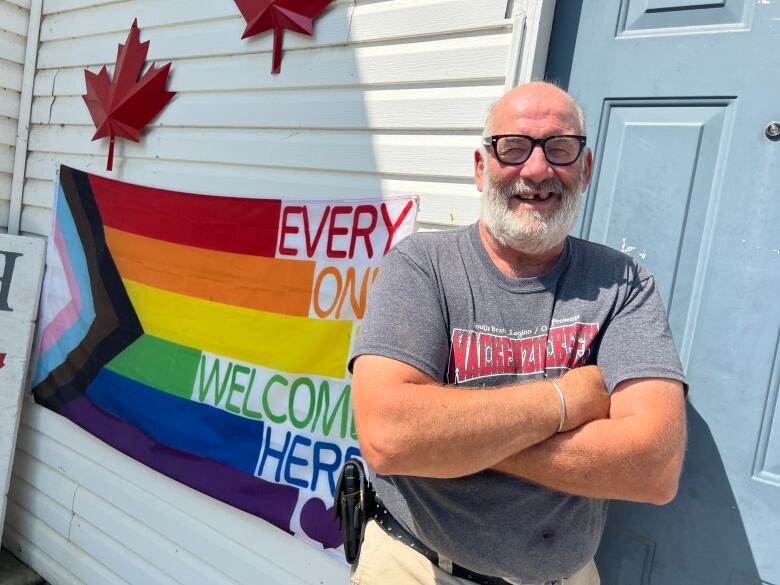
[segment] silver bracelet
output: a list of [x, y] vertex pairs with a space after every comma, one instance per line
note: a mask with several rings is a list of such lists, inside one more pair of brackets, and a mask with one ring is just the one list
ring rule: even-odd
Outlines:
[[560, 420], [558, 428], [556, 433], [560, 433], [563, 429], [566, 417], [566, 405], [564, 395], [558, 383], [552, 379], [547, 379], [554, 387], [558, 393], [561, 404], [561, 409]]

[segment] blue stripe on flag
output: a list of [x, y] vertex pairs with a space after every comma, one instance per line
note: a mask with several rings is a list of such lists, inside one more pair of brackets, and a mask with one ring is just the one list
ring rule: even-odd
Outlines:
[[72, 350], [76, 348], [86, 335], [95, 318], [95, 313], [87, 264], [82, 243], [79, 236], [61, 184], [58, 185], [56, 205], [56, 229], [61, 231], [65, 247], [68, 253], [67, 260], [71, 265], [81, 299], [82, 307], [75, 322], [61, 336], [39, 359], [33, 387], [39, 384], [56, 368], [63, 363]]
[[264, 422], [248, 419], [225, 412], [214, 407], [189, 401], [157, 390], [104, 368], [100, 372], [87, 391], [87, 396], [96, 406], [137, 427], [157, 442], [253, 474], [255, 470], [263, 436]]

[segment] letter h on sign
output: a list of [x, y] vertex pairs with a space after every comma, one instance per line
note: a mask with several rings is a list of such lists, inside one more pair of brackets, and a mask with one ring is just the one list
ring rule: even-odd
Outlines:
[[13, 309], [8, 306], [8, 297], [9, 297], [11, 281], [16, 261], [23, 254], [9, 251], [0, 251], [0, 255], [4, 256], [5, 260], [4, 264], [4, 268], [2, 272], [2, 277], [0, 277], [0, 311], [13, 311]]

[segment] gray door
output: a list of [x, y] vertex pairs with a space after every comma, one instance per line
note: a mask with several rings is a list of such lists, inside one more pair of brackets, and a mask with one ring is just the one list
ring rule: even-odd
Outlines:
[[655, 273], [689, 380], [689, 446], [679, 496], [666, 508], [613, 502], [604, 541], [597, 558], [605, 585], [780, 585], [780, 247], [780, 144], [764, 136], [768, 122], [780, 119], [780, 1], [776, 0], [558, 0], [547, 77], [558, 77], [584, 106], [590, 143], [596, 153], [596, 172], [585, 202], [579, 229], [584, 237], [621, 249], [639, 259]]

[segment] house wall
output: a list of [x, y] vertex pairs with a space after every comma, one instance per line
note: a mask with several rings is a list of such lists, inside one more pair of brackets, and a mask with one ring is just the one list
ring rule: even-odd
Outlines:
[[30, 9], [30, 0], [0, 0], [0, 232], [7, 231], [11, 193], [12, 177], [20, 102], [27, 33]]
[[[472, 155], [488, 105], [502, 93], [508, 75], [514, 75], [518, 39], [507, 12], [523, 10], [524, 2], [500, 0], [336, 0], [316, 23], [314, 38], [286, 33], [281, 75], [270, 75], [272, 34], [240, 40], [245, 23], [230, 0], [44, 0], [21, 214], [22, 233], [49, 234], [54, 170], [60, 163], [127, 181], [192, 192], [256, 197], [321, 198], [417, 193], [421, 198], [420, 227], [433, 229], [470, 223], [478, 215], [478, 196], [472, 182]], [[55, 585], [133, 583], [346, 583], [348, 567], [260, 520], [172, 481], [115, 451], [62, 418], [30, 402], [22, 418], [3, 543]], [[96, 73], [103, 64], [114, 64], [118, 43], [124, 43], [134, 17], [138, 17], [142, 41], [151, 40], [148, 61], [173, 62], [169, 88], [179, 94], [145, 131], [140, 145], [118, 139], [113, 173], [105, 173], [108, 141], [90, 142], [95, 129], [82, 99], [85, 67]], [[8, 165], [0, 153], [0, 173]]]
[[503, 91], [511, 39], [511, 21], [505, 18], [507, 0], [424, 0], [336, 1], [316, 23], [314, 39], [287, 32], [281, 75], [270, 75], [272, 35], [268, 34], [241, 41], [244, 23], [232, 1], [132, 0], [124, 1], [50, 0], [44, 2], [21, 225], [22, 231], [48, 234], [54, 168], [60, 162], [93, 172], [104, 172], [108, 141], [90, 141], [95, 129], [82, 100], [85, 66], [96, 73], [104, 63], [114, 64], [118, 42], [124, 42], [133, 19], [138, 16], [142, 40], [151, 40], [148, 60], [173, 63], [170, 89], [180, 93], [148, 128], [140, 145], [118, 139], [113, 177], [183, 190], [254, 197], [343, 197], [416, 192], [421, 197], [421, 223], [438, 226], [461, 225], [476, 217], [478, 202], [473, 185], [471, 156], [487, 105]]

